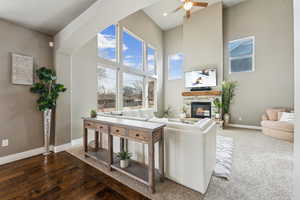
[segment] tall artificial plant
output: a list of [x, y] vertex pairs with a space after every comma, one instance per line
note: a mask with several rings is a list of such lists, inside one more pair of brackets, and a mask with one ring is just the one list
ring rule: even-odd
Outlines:
[[229, 114], [230, 110], [230, 106], [235, 95], [235, 90], [237, 86], [237, 82], [235, 81], [224, 81], [222, 85], [222, 102], [223, 114]]
[[216, 98], [213, 102], [217, 109], [217, 113], [220, 114], [221, 114], [222, 109], [223, 105], [219, 98]]
[[40, 111], [44, 111], [53, 109], [56, 107], [56, 103], [58, 96], [59, 98], [59, 93], [65, 92], [66, 88], [61, 84], [56, 83], [56, 78], [57, 80], [56, 74], [54, 70], [43, 67], [36, 70], [36, 74], [38, 78], [38, 82], [34, 83], [32, 87], [30, 89], [31, 92], [39, 95], [39, 97], [37, 101], [38, 108]]

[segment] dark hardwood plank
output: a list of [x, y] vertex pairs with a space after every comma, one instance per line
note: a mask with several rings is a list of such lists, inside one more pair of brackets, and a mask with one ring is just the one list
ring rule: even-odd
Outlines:
[[61, 152], [59, 153], [50, 155], [46, 157], [42, 156], [42, 155], [23, 160], [18, 161], [6, 165], [0, 166], [0, 200], [7, 200], [12, 199], [19, 200], [66, 200], [70, 199], [75, 200], [79, 199], [80, 200], [107, 200], [146, 200], [147, 198], [133, 190], [74, 157], [66, 152]]

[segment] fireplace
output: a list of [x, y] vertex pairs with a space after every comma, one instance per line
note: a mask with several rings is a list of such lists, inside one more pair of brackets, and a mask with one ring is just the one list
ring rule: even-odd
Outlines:
[[212, 109], [211, 108], [211, 102], [192, 102], [191, 105], [191, 117], [194, 118], [211, 118]]

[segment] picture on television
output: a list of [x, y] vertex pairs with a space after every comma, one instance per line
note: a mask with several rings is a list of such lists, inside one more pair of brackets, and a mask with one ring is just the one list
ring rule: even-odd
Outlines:
[[212, 87], [217, 86], [217, 78], [216, 69], [206, 69], [204, 70], [188, 72], [185, 73], [185, 87], [188, 88], [193, 88], [208, 87]]

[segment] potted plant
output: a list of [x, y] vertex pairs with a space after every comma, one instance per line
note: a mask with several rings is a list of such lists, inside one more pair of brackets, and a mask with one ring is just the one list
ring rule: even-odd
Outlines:
[[91, 110], [90, 115], [91, 118], [96, 118], [97, 117], [97, 113], [96, 110]]
[[39, 110], [43, 112], [44, 128], [44, 141], [45, 151], [44, 155], [48, 155], [50, 152], [50, 148], [49, 150], [50, 145], [51, 123], [51, 119], [52, 113], [56, 106], [56, 102], [59, 96], [59, 94], [66, 91], [66, 89], [63, 84], [58, 84], [56, 83], [56, 79], [57, 79], [55, 71], [53, 69], [49, 69], [45, 67], [42, 67], [38, 69], [37, 68], [36, 73], [38, 80], [30, 89], [31, 92], [39, 95], [39, 97], [37, 101], [37, 105], [38, 109]]
[[216, 119], [220, 119], [223, 105], [222, 104], [222, 103], [219, 98], [216, 98], [213, 102], [217, 109], [217, 111], [215, 115], [215, 117]]
[[187, 105], [183, 105], [182, 109], [182, 113], [180, 114], [180, 118], [183, 119], [187, 117], [188, 115], [188, 109]]
[[235, 95], [235, 90], [237, 86], [237, 82], [235, 81], [224, 81], [222, 85], [222, 101], [223, 115], [224, 123], [225, 127], [229, 125], [230, 119], [230, 106]]
[[132, 154], [126, 151], [122, 151], [124, 152], [119, 152], [117, 155], [117, 156], [120, 160], [120, 167], [123, 169], [128, 167], [129, 165], [130, 158], [132, 157]]

